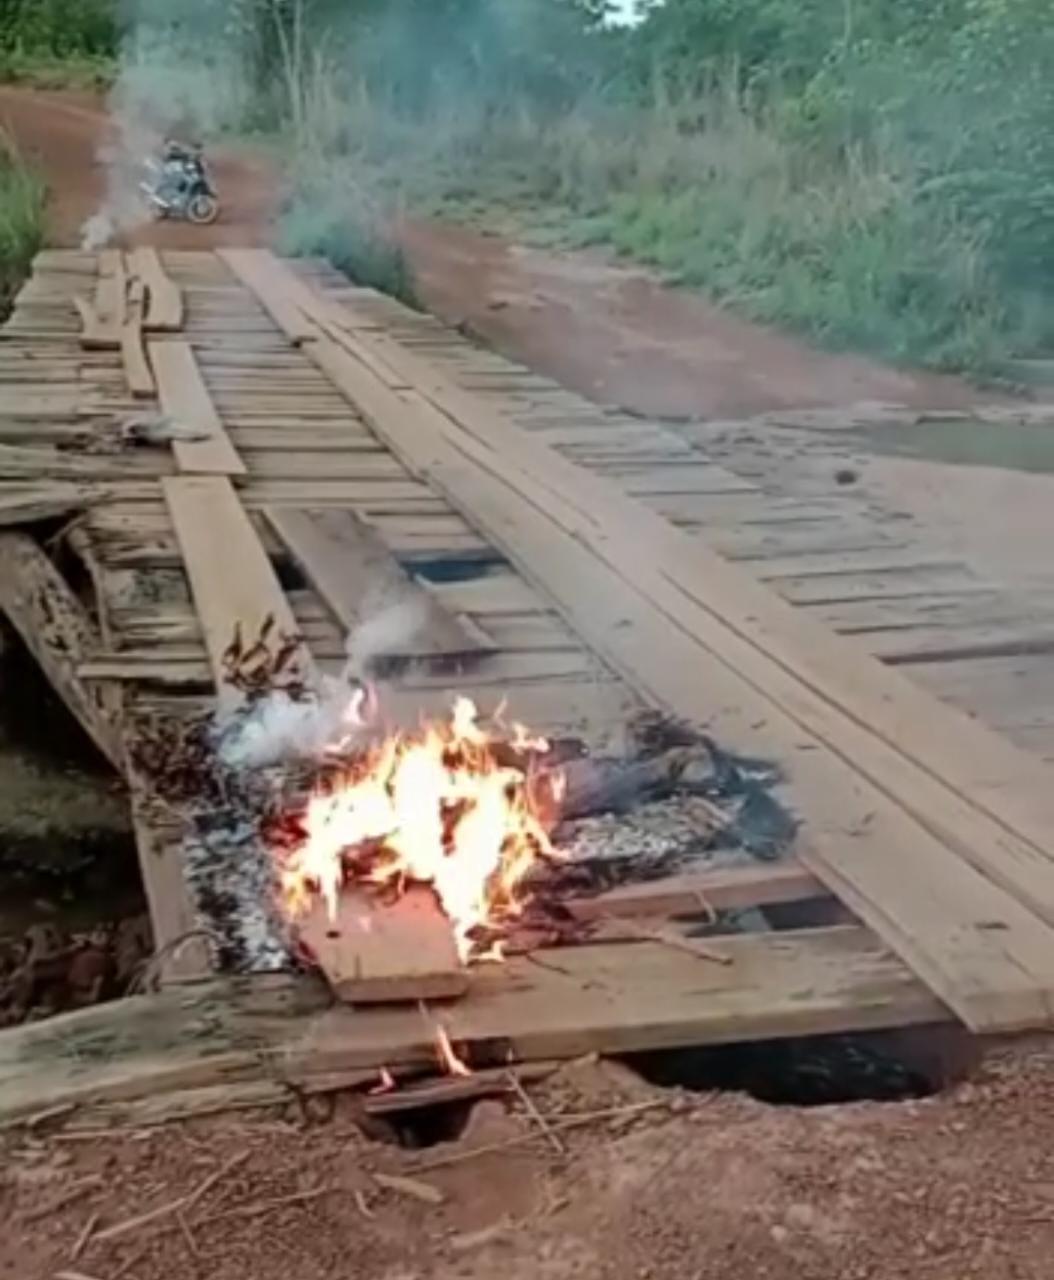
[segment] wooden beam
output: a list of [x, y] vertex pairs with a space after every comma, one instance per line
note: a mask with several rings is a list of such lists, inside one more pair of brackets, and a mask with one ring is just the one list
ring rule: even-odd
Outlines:
[[[721, 949], [733, 962], [720, 966], [660, 944], [645, 942], [561, 948], [545, 966], [515, 956], [503, 965], [475, 967], [468, 995], [441, 1014], [452, 1042], [464, 1046], [475, 1065], [627, 1052], [831, 1032], [859, 1031], [948, 1021], [948, 1012], [866, 929], [849, 927], [721, 938]], [[167, 1092], [272, 1079], [276, 1064], [287, 1082], [304, 1090], [336, 1073], [435, 1063], [434, 1020], [404, 1007], [330, 1008], [320, 984], [293, 980], [243, 979], [176, 988], [9, 1030], [0, 1039], [0, 1120], [6, 1121], [57, 1105], [120, 1102]]]
[[42, 549], [26, 535], [8, 532], [0, 535], [0, 606], [55, 689], [97, 747], [118, 771], [123, 773], [124, 761], [114, 710], [105, 688], [84, 683], [77, 674], [77, 665], [99, 647], [100, 639], [85, 611]]
[[411, 888], [390, 905], [350, 888], [341, 893], [336, 918], [331, 918], [325, 903], [318, 899], [310, 912], [297, 923], [297, 940], [321, 971], [336, 996], [347, 1003], [364, 1004], [451, 998], [464, 995], [469, 985], [468, 971], [459, 959], [450, 922], [428, 889]]
[[183, 326], [184, 308], [182, 291], [166, 273], [157, 250], [153, 248], [142, 247], [132, 250], [129, 256], [129, 268], [132, 274], [144, 282], [147, 294], [147, 304], [143, 327], [151, 332], [169, 332], [181, 330]]
[[[228, 682], [225, 656], [237, 634], [246, 648], [252, 645], [270, 620], [274, 638], [298, 636], [297, 622], [253, 526], [227, 478], [203, 477], [170, 477], [162, 480], [162, 488], [180, 546], [202, 630], [220, 706], [227, 709], [242, 702], [242, 694]], [[317, 688], [319, 676], [307, 647], [301, 642], [285, 670], [286, 677], [298, 679], [308, 688]]]
[[163, 954], [157, 975], [163, 982], [195, 980], [210, 976], [213, 970], [209, 948], [201, 933], [201, 924], [191, 898], [182, 865], [182, 823], [171, 809], [152, 794], [148, 781], [134, 765], [133, 730], [127, 730], [123, 742], [128, 748], [125, 756], [138, 858], [153, 931], [155, 954]]
[[204, 436], [201, 440], [174, 440], [172, 446], [180, 471], [188, 473], [244, 475], [247, 468], [233, 446], [206, 387], [190, 345], [182, 341], [152, 341], [148, 347], [163, 412], [177, 424]]
[[5, 528], [32, 523], [38, 521], [68, 517], [89, 505], [91, 500], [87, 491], [74, 484], [50, 483], [45, 481], [38, 484], [28, 485], [21, 491], [0, 493], [0, 526]]
[[495, 646], [478, 627], [471, 626], [467, 619], [450, 615], [435, 596], [418, 585], [403, 569], [378, 534], [349, 510], [299, 510], [291, 508], [268, 508], [266, 516], [285, 546], [345, 631], [349, 634], [380, 611], [402, 606], [414, 631], [398, 638], [383, 656], [387, 660], [437, 655], [471, 661], [493, 651]]
[[593, 896], [570, 899], [566, 905], [575, 917], [584, 921], [613, 916], [701, 917], [710, 910], [739, 910], [805, 900], [828, 895], [824, 884], [794, 860], [787, 863], [722, 867], [685, 873], [621, 887]]
[[120, 330], [122, 359], [126, 381], [131, 395], [138, 399], [149, 399], [155, 397], [156, 389], [153, 374], [146, 356], [143, 334], [143, 313], [145, 297], [145, 290], [141, 281], [137, 279], [130, 284], [124, 320]]

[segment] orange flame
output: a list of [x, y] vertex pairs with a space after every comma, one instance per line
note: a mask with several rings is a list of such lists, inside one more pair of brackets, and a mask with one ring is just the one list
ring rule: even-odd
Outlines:
[[[301, 824], [303, 838], [285, 858], [280, 877], [283, 900], [292, 916], [300, 915], [319, 894], [335, 917], [341, 888], [349, 881], [400, 889], [409, 881], [431, 885], [452, 925], [461, 959], [475, 958], [472, 931], [513, 916], [522, 908], [521, 883], [539, 858], [554, 856], [545, 820], [532, 799], [525, 770], [498, 761], [494, 741], [480, 725], [474, 703], [459, 697], [448, 720], [425, 725], [417, 731], [393, 735], [362, 754], [358, 760], [311, 797]], [[507, 745], [520, 752], [548, 750], [548, 744], [516, 725]]]
[[455, 1076], [467, 1077], [472, 1075], [472, 1071], [468, 1066], [456, 1053], [445, 1029], [441, 1024], [436, 1023], [435, 1044], [440, 1065], [447, 1074]]

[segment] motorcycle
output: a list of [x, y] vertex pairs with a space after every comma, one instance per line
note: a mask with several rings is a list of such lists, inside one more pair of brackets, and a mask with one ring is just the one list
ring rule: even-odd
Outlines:
[[218, 194], [212, 181], [200, 147], [188, 149], [170, 145], [162, 162], [148, 158], [146, 162], [147, 177], [139, 187], [153, 216], [159, 219], [172, 218], [181, 219], [199, 225], [208, 225], [215, 221], [220, 211]]

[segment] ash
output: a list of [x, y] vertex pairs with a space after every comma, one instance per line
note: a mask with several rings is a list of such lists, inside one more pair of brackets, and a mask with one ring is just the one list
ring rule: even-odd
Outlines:
[[[796, 823], [773, 795], [779, 776], [765, 763], [731, 756], [704, 736], [666, 717], [651, 715], [631, 725], [623, 755], [589, 758], [582, 743], [562, 739], [555, 754], [531, 761], [518, 757], [512, 746], [499, 747], [527, 772], [538, 770], [553, 785], [557, 769], [563, 784], [562, 820], [553, 834], [561, 859], [540, 868], [535, 890], [534, 922], [558, 921], [553, 941], [574, 941], [558, 928], [567, 894], [591, 895], [622, 884], [644, 881], [700, 865], [781, 858], [793, 839]], [[319, 762], [294, 751], [281, 761], [232, 757], [230, 736], [218, 735], [214, 722], [142, 732], [137, 749], [137, 763], [163, 798], [183, 815], [185, 872], [200, 914], [213, 938], [221, 971], [242, 973], [273, 972], [295, 967], [290, 935], [276, 899], [274, 851], [263, 833], [272, 832], [275, 818], [297, 813], [320, 776]]]
[[256, 822], [231, 810], [196, 815], [184, 840], [184, 866], [189, 886], [215, 940], [221, 970], [237, 972], [277, 972], [292, 967], [286, 926], [275, 904], [273, 862], [256, 829]]

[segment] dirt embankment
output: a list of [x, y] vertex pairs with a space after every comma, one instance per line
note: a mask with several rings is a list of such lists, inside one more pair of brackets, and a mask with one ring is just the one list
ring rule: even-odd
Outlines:
[[[0, 1205], [7, 1227], [0, 1241], [0, 1274], [32, 1280], [68, 1275], [145, 1280], [522, 1280], [1007, 1280], [1046, 1280], [1054, 1240], [1054, 1100], [1050, 1057], [1039, 1052], [990, 1066], [986, 1077], [941, 1098], [903, 1104], [862, 1104], [808, 1110], [770, 1107], [736, 1095], [662, 1095], [618, 1070], [574, 1066], [535, 1092], [537, 1107], [549, 1116], [633, 1108], [566, 1133], [567, 1158], [556, 1157], [542, 1136], [524, 1146], [530, 1117], [499, 1102], [480, 1103], [460, 1143], [413, 1153], [365, 1140], [349, 1107], [315, 1101], [278, 1113], [104, 1134], [93, 1142], [12, 1135], [3, 1143]], [[376, 1173], [414, 1181], [379, 1182]]]

